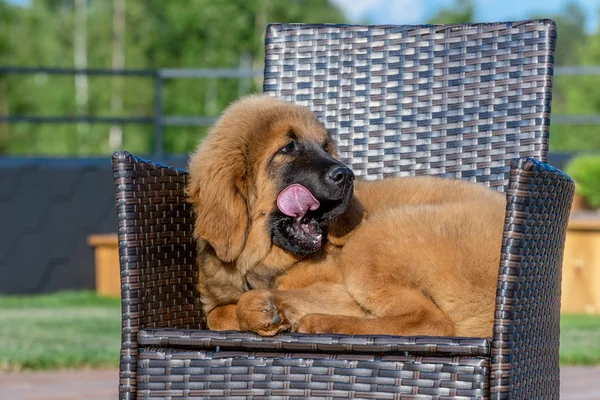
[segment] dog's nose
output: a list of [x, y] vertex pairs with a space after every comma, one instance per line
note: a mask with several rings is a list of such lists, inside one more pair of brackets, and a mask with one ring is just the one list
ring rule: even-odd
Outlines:
[[354, 179], [354, 174], [352, 170], [346, 167], [337, 166], [329, 170], [328, 177], [333, 183], [338, 184], [342, 184], [346, 182]]

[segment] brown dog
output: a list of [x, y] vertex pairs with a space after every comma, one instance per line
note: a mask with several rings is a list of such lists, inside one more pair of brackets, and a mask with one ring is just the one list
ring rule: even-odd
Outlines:
[[458, 180], [429, 177], [397, 178], [371, 182], [355, 181], [353, 173], [336, 158], [335, 145], [325, 129], [308, 109], [266, 96], [250, 96], [230, 106], [192, 156], [189, 166], [190, 178], [187, 192], [197, 216], [194, 234], [199, 246], [200, 290], [208, 327], [215, 330], [251, 330], [265, 336], [289, 330], [314, 333], [491, 336], [500, 251], [505, 211], [505, 196], [482, 186]]

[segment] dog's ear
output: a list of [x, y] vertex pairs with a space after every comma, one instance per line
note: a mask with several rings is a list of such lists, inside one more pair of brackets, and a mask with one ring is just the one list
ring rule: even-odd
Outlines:
[[196, 153], [192, 155], [189, 166], [190, 175], [186, 189], [187, 199], [193, 206], [196, 217], [194, 232], [195, 240], [202, 239], [211, 245], [219, 259], [225, 262], [234, 262], [242, 251], [244, 247], [249, 226], [249, 220], [247, 200], [246, 169], [245, 155], [241, 151], [240, 147], [234, 145], [220, 146], [210, 140], [201, 146]]

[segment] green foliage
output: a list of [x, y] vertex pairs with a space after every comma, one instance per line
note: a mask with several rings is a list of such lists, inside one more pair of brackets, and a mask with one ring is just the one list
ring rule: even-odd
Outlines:
[[450, 7], [439, 10], [428, 22], [432, 24], [459, 24], [463, 23], [474, 22], [475, 10], [475, 5], [473, 0], [455, 0], [454, 4]]
[[[157, 0], [126, 0], [125, 68], [262, 68], [264, 32], [268, 22], [345, 22], [342, 11], [329, 0], [190, 0], [185, 2]], [[31, 0], [20, 5], [0, 0], [0, 65], [70, 67], [74, 66], [74, 0]], [[108, 141], [110, 125], [43, 124], [19, 124], [0, 124], [0, 154], [23, 155], [105, 155], [112, 151]], [[0, 75], [0, 115], [78, 115], [73, 76], [33, 75]], [[218, 115], [226, 105], [240, 96], [261, 90], [261, 79], [206, 79], [168, 80], [164, 82], [164, 114], [168, 116], [189, 115]], [[153, 81], [145, 78], [90, 77], [88, 114], [102, 116], [150, 116], [154, 114]], [[588, 16], [577, 2], [570, 2], [556, 15], [532, 15], [532, 17], [551, 18], [557, 22], [559, 35], [555, 58], [557, 65], [600, 65], [600, 32], [590, 34], [585, 31], [583, 22]], [[600, 115], [600, 76], [557, 76], [554, 81], [553, 115]], [[113, 48], [113, 0], [88, 0], [87, 19], [87, 57], [89, 68], [111, 68]], [[600, 127], [552, 124], [550, 151], [600, 150]], [[187, 153], [205, 134], [208, 127], [169, 127], [164, 130], [167, 153]], [[476, 21], [475, 0], [456, 0], [449, 7], [440, 9], [428, 22], [433, 23], [460, 23]], [[139, 154], [149, 153], [153, 146], [153, 127], [149, 125], [124, 125], [123, 147]], [[123, 111], [111, 112], [112, 85], [120, 78], [123, 83]]]
[[558, 14], [553, 15], [543, 14], [535, 14], [529, 17], [533, 19], [539, 18], [541, 19], [548, 18], [554, 20], [557, 25], [557, 30], [559, 34], [559, 38], [555, 52], [555, 63], [558, 65], [578, 65], [580, 62], [580, 52], [587, 45], [588, 37], [585, 30], [585, 23], [586, 15], [584, 10], [579, 3], [571, 1], [565, 5], [562, 11]]
[[[585, 33], [583, 21], [588, 17], [578, 3], [572, 2], [566, 5], [560, 14], [552, 15], [536, 16], [554, 19], [557, 24], [558, 38], [555, 56], [556, 65], [600, 65], [600, 33], [590, 34]], [[600, 76], [556, 76], [553, 83], [553, 94], [552, 111], [553, 115], [600, 115]], [[600, 151], [600, 125], [573, 125], [552, 123], [550, 139], [550, 150], [563, 152]]]
[[576, 191], [587, 200], [590, 206], [595, 208], [600, 207], [600, 155], [579, 155], [571, 160], [569, 164], [565, 167], [565, 172], [572, 177], [576, 184]]
[[[185, 2], [157, 0], [126, 0], [125, 69], [187, 68], [261, 68], [263, 63], [264, 32], [268, 22], [344, 22], [342, 11], [327, 0], [190, 0]], [[0, 1], [0, 65], [62, 67], [74, 67], [74, 0], [34, 0], [22, 6]], [[109, 125], [78, 126], [74, 124], [34, 125], [24, 124], [0, 124], [0, 154], [27, 155], [41, 154], [56, 155], [102, 155], [112, 151], [108, 143]], [[38, 74], [34, 76], [16, 75], [0, 76], [0, 115], [77, 115], [74, 77]], [[262, 81], [251, 79], [206, 79], [168, 80], [164, 82], [164, 114], [168, 116], [187, 115], [218, 115], [226, 105], [240, 96], [260, 90]], [[123, 110], [120, 116], [151, 116], [154, 112], [153, 83], [151, 79], [137, 78], [89, 77], [89, 115], [112, 116], [111, 109], [112, 84], [114, 79], [123, 79]], [[89, 68], [111, 68], [113, 31], [113, 1], [88, 0], [87, 19], [87, 55]], [[191, 150], [206, 131], [205, 127], [169, 127], [165, 132], [166, 152], [185, 153]], [[149, 153], [153, 145], [152, 126], [125, 125], [123, 147], [139, 154]]]
[[600, 316], [596, 315], [561, 315], [560, 361], [562, 365], [596, 365], [600, 364]]
[[600, 127], [596, 125], [573, 125], [552, 123], [550, 131], [550, 140], [549, 151], [574, 152], [579, 152], [600, 151]]

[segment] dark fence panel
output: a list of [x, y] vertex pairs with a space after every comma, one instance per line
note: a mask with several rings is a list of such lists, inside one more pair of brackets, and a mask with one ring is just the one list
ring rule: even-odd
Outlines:
[[[93, 289], [95, 285], [93, 250], [87, 245], [87, 237], [91, 234], [116, 232], [116, 221], [111, 166], [109, 157], [99, 159], [32, 159], [0, 158], [0, 265], [0, 293], [9, 294], [41, 293], [69, 289]], [[185, 167], [186, 158], [168, 158], [160, 161], [180, 167]]]

